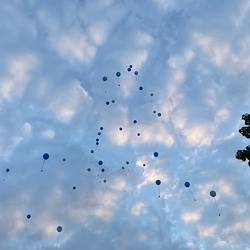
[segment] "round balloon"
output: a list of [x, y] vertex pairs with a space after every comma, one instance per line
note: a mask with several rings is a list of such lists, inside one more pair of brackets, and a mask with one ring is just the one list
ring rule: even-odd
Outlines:
[[31, 217], [31, 215], [29, 213], [27, 216], [27, 219], [30, 219]]
[[154, 152], [154, 156], [157, 157], [158, 157], [159, 153], [158, 155], [158, 152]]
[[190, 183], [189, 182], [186, 182], [184, 183], [185, 187], [188, 187], [186, 188], [190, 187]]
[[160, 180], [156, 180], [156, 185], [160, 185], [161, 183], [161, 181]]
[[216, 195], [216, 193], [213, 189], [211, 192], [210, 190], [210, 195], [211, 197], [215, 197]]
[[44, 161], [45, 160], [49, 159], [49, 154], [48, 153], [44, 153], [43, 156]]
[[121, 73], [120, 72], [116, 72], [116, 76], [119, 77], [121, 76]]
[[57, 232], [60, 232], [58, 233], [62, 232], [62, 226], [58, 226], [57, 228]]
[[107, 77], [105, 75], [102, 79], [103, 81], [107, 81]]
[[104, 162], [100, 160], [98, 163], [100, 165], [104, 164], [102, 163]]

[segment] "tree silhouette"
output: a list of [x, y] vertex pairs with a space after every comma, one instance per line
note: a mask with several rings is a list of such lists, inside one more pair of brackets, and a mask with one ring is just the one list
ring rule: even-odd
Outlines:
[[[246, 121], [245, 122], [245, 126], [246, 125], [248, 126], [242, 127], [240, 130], [239, 128], [239, 133], [240, 133], [248, 139], [250, 138], [250, 114], [247, 113], [242, 115], [242, 120]], [[250, 168], [250, 145], [245, 148], [247, 149], [239, 150], [237, 151], [235, 157], [236, 155], [236, 158], [245, 162], [247, 160], [248, 160], [248, 164]]]

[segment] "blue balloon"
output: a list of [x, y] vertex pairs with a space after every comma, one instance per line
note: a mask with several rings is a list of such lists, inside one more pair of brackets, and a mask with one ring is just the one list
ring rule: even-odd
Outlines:
[[105, 75], [102, 79], [103, 81], [107, 81], [107, 77]]
[[101, 172], [105, 172], [105, 169], [101, 169]]
[[154, 156], [157, 157], [158, 157], [159, 153], [158, 155], [158, 152], [154, 152]]
[[64, 159], [63, 157], [63, 161], [66, 161], [65, 157]]
[[128, 68], [127, 71], [130, 72], [131, 72], [131, 68]]
[[91, 170], [91, 168], [88, 168], [87, 171], [90, 172]]
[[135, 71], [134, 74], [137, 75], [138, 75], [138, 71]]
[[74, 190], [77, 188], [74, 186], [73, 189]]
[[102, 163], [104, 162], [100, 160], [98, 163], [100, 165], [104, 164]]
[[184, 183], [185, 187], [188, 187], [186, 188], [190, 187], [190, 183], [189, 182], [186, 182]]
[[211, 197], [215, 197], [216, 195], [216, 193], [213, 189], [212, 191], [211, 189], [210, 194]]
[[44, 161], [45, 160], [49, 159], [49, 154], [48, 153], [44, 153], [43, 156]]
[[134, 66], [130, 65], [129, 68], [132, 68]]
[[6, 170], [6, 172], [9, 172], [10, 171], [8, 167]]
[[140, 85], [139, 90], [143, 90], [143, 87], [141, 86]]
[[57, 228], [57, 232], [60, 232], [58, 233], [62, 232], [62, 226], [58, 226]]
[[30, 219], [31, 217], [31, 215], [29, 213], [27, 216], [27, 219]]
[[134, 120], [133, 123], [136, 124], [137, 122], [137, 120]]
[[160, 117], [161, 115], [161, 113], [156, 114]]
[[121, 73], [120, 72], [116, 72], [116, 76], [119, 77], [121, 76]]
[[129, 163], [129, 161], [126, 161], [127, 166]]
[[156, 185], [160, 185], [161, 183], [161, 181], [160, 180], [156, 180]]

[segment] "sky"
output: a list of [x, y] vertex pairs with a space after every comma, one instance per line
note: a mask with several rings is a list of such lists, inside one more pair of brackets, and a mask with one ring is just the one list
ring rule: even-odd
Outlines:
[[[250, 196], [249, 171], [247, 163], [235, 159], [237, 149], [243, 149], [250, 143], [237, 132], [245, 124], [241, 119], [242, 114], [249, 112], [250, 42], [249, 28], [250, 18], [250, 1], [184, 0], [62, 0], [58, 1], [44, 0], [0, 0], [0, 176], [0, 250], [50, 250], [54, 249], [127, 250], [204, 250], [208, 249], [229, 250], [250, 249]], [[216, 197], [210, 197], [210, 190], [216, 191]], [[49, 159], [42, 159], [45, 153], [49, 154]], [[185, 187], [184, 182], [190, 182], [190, 187]], [[62, 226], [62, 232], [57, 231], [58, 226]], [[161, 181], [160, 185], [155, 185], [157, 180]]]

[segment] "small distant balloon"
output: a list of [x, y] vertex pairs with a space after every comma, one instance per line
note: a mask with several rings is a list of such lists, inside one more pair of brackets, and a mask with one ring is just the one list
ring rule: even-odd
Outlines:
[[211, 189], [210, 194], [211, 197], [215, 197], [216, 195], [216, 193], [213, 189], [212, 191]]
[[98, 163], [100, 165], [104, 164], [102, 163], [104, 162], [100, 160]]
[[123, 171], [125, 168], [123, 165], [122, 167]]
[[7, 167], [6, 172], [9, 172], [11, 170], [8, 168]]
[[88, 168], [87, 171], [90, 172], [91, 170], [91, 168]]
[[154, 109], [153, 113], [155, 114], [156, 112]]
[[103, 76], [102, 80], [105, 81], [107, 81], [107, 77], [105, 76]]
[[77, 187], [73, 186], [73, 190], [77, 189], [75, 188]]
[[186, 188], [190, 187], [190, 183], [189, 182], [186, 182], [184, 183], [185, 187], [188, 187]]
[[100, 127], [100, 130], [103, 130], [103, 127]]
[[121, 73], [120, 72], [116, 72], [116, 76], [119, 77], [121, 76]]
[[102, 181], [105, 183], [108, 181], [104, 180]]
[[136, 124], [137, 122], [137, 120], [134, 120], [133, 123]]
[[134, 66], [130, 65], [129, 68], [132, 68]]
[[65, 157], [64, 159], [63, 157], [63, 161], [66, 161]]
[[115, 100], [112, 100], [112, 103], [115, 103]]
[[142, 92], [143, 88], [142, 85], [141, 87], [140, 85], [139, 90], [141, 90]]
[[31, 217], [31, 215], [29, 213], [27, 216], [27, 219], [30, 219]]
[[44, 153], [43, 156], [44, 161], [45, 160], [49, 159], [49, 154], [48, 153]]
[[150, 96], [153, 96], [153, 93], [151, 93]]
[[94, 150], [90, 150], [90, 153], [93, 154], [94, 152]]
[[161, 118], [161, 113], [160, 112], [157, 114], [159, 118], [160, 116]]
[[140, 136], [140, 133], [137, 133], [137, 136]]
[[134, 75], [138, 75], [138, 71], [136, 71], [135, 70]]
[[129, 163], [129, 161], [126, 161], [127, 166]]
[[159, 153], [158, 155], [158, 152], [154, 152], [154, 157], [158, 157]]
[[98, 132], [98, 135], [101, 135], [101, 132]]
[[122, 131], [122, 127], [120, 127], [119, 130]]
[[105, 172], [105, 169], [101, 169], [101, 172]]
[[109, 105], [109, 101], [108, 102], [107, 100], [106, 105]]
[[129, 72], [131, 72], [131, 68], [130, 67], [126, 70]]
[[156, 185], [160, 185], [161, 183], [161, 181], [160, 180], [156, 180]]
[[62, 232], [62, 226], [58, 226], [57, 228], [57, 232], [60, 232], [58, 233]]

